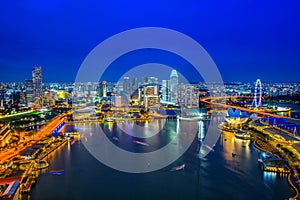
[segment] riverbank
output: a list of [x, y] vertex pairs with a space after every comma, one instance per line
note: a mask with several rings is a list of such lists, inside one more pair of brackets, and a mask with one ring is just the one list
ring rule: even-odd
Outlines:
[[[1, 179], [1, 183], [4, 187], [5, 188], [13, 181], [17, 181], [20, 183], [19, 186], [19, 190], [18, 190], [21, 195], [25, 193], [25, 194], [30, 192], [32, 187], [35, 183], [40, 173], [40, 169], [38, 169], [37, 162], [41, 160], [45, 160], [48, 156], [54, 153], [62, 147], [67, 143], [67, 139], [65, 138], [60, 138], [45, 146], [36, 154], [34, 159], [28, 160], [20, 160], [11, 162], [12, 164], [4, 171], [11, 172]], [[1, 197], [1, 193], [0, 191], [0, 195]]]
[[[270, 153], [279, 158], [283, 158], [287, 160], [289, 160], [289, 159], [282, 155], [278, 149], [268, 142], [266, 141], [264, 141], [258, 137], [254, 142], [254, 146], [259, 150], [263, 152], [267, 152]], [[295, 199], [295, 200], [299, 198], [299, 195], [300, 191], [299, 184], [297, 184], [294, 178], [295, 176], [295, 169], [289, 164], [288, 166], [290, 170], [290, 172], [288, 175], [287, 179], [289, 184], [294, 191], [295, 193], [295, 195], [288, 199]]]
[[[66, 174], [59, 176], [54, 176], [47, 173], [42, 174], [38, 179], [38, 185], [32, 188], [29, 196], [33, 199], [38, 199], [44, 196], [48, 199], [70, 199], [74, 200], [87, 199], [94, 199], [101, 194], [101, 199], [133, 199], [137, 196], [141, 196], [146, 200], [159, 199], [171, 199], [176, 200], [187, 199], [191, 200], [208, 199], [235, 199], [237, 198], [246, 200], [261, 199], [287, 199], [292, 193], [285, 175], [278, 177], [273, 174], [264, 172], [258, 167], [257, 158], [258, 152], [252, 142], [235, 138], [233, 134], [226, 134], [225, 138], [217, 142], [212, 151], [205, 159], [199, 159], [197, 155], [199, 143], [195, 142], [187, 152], [173, 164], [165, 169], [159, 170], [151, 173], [139, 174], [131, 174], [118, 171], [104, 165], [93, 157], [86, 149], [83, 141], [71, 146], [64, 146], [60, 151], [49, 158], [51, 169], [64, 169]], [[186, 123], [176, 120], [166, 120], [165, 129], [151, 139], [145, 139], [145, 142], [151, 143], [152, 147], [139, 146], [131, 142], [127, 142], [127, 137], [125, 137], [121, 130], [117, 129], [117, 124], [113, 123], [109, 134], [118, 136], [120, 141], [116, 144], [124, 148], [133, 150], [137, 149], [146, 153], [148, 149], [153, 147], [158, 148], [168, 140], [172, 134], [172, 130], [176, 130]], [[80, 125], [80, 131], [82, 135], [96, 133], [98, 128], [104, 128], [108, 130], [108, 126], [96, 123], [91, 124]], [[169, 171], [174, 167], [180, 165], [185, 162], [185, 170], [175, 172]], [[209, 121], [203, 121], [203, 128], [202, 137], [205, 137]], [[76, 126], [66, 126], [66, 132], [75, 132]], [[194, 126], [188, 126], [186, 131], [195, 131]], [[130, 132], [134, 131], [132, 127], [128, 126]], [[236, 152], [236, 156], [232, 158], [232, 152]], [[94, 135], [89, 139], [95, 139]], [[222, 185], [222, 187], [216, 187], [216, 185]], [[191, 121], [190, 123], [199, 123]]]

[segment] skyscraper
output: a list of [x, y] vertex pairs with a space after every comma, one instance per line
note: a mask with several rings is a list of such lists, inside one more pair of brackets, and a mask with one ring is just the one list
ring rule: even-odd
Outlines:
[[41, 105], [42, 103], [42, 95], [43, 97], [42, 88], [42, 68], [40, 67], [34, 67], [32, 70], [32, 79], [33, 87], [34, 101], [37, 105]]
[[164, 101], [168, 101], [169, 103], [170, 99], [170, 81], [168, 80], [162, 80], [162, 85], [161, 89], [162, 93], [162, 100]]
[[26, 100], [27, 104], [33, 104], [34, 102], [34, 92], [33, 83], [32, 79], [26, 79], [25, 82], [26, 96]]
[[107, 90], [106, 86], [106, 82], [104, 81], [103, 81], [99, 83], [98, 82], [97, 91], [99, 98], [107, 97], [106, 96]]
[[151, 107], [153, 106], [157, 106], [159, 103], [159, 97], [157, 91], [157, 87], [156, 85], [153, 85], [149, 86], [145, 86], [144, 89], [144, 105], [146, 110], [147, 110]]
[[171, 102], [176, 103], [178, 102], [178, 75], [176, 70], [172, 70], [170, 77], [170, 90], [171, 88], [170, 100]]
[[138, 78], [136, 77], [134, 77], [132, 81], [132, 88], [131, 86], [132, 91], [131, 98], [134, 99], [138, 99], [138, 95], [139, 97], [138, 92]]
[[0, 88], [0, 108], [4, 108], [4, 103], [6, 96], [6, 89], [2, 88]]
[[123, 91], [128, 94], [131, 94], [130, 79], [129, 77], [124, 77], [123, 82]]
[[196, 86], [188, 84], [180, 84], [178, 87], [178, 102], [180, 106], [180, 107], [189, 108], [198, 108], [199, 106], [199, 100], [198, 89]]

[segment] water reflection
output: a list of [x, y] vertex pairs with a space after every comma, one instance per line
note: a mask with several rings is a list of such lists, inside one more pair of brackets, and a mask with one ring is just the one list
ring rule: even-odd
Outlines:
[[202, 120], [198, 122], [198, 140], [202, 142], [205, 136], [204, 122]]
[[[172, 154], [176, 154], [185, 142], [192, 138], [194, 141], [191, 147], [185, 154], [165, 169], [145, 174], [131, 174], [119, 172], [104, 165], [92, 157], [82, 144], [84, 141], [71, 146], [66, 146], [54, 155], [50, 162], [50, 169], [63, 169], [67, 172], [61, 176], [53, 176], [46, 174], [39, 176], [37, 184], [33, 189], [31, 193], [32, 199], [41, 199], [42, 196], [46, 199], [96, 199], [101, 197], [103, 199], [130, 199], [135, 198], [131, 195], [146, 197], [145, 199], [189, 199], [193, 200], [206, 199], [279, 199], [288, 198], [291, 192], [285, 177], [278, 180], [274, 174], [265, 173], [258, 167], [257, 158], [258, 154], [251, 143], [252, 142], [235, 139], [232, 133], [223, 133], [214, 148], [214, 152], [210, 153], [206, 159], [198, 159], [197, 150], [205, 137], [208, 122], [204, 121], [195, 121], [187, 122], [175, 120], [168, 120], [163, 129], [155, 137], [144, 139], [152, 146], [142, 146], [133, 144], [131, 136], [125, 134], [113, 124], [110, 130], [107, 125], [100, 124], [91, 124], [77, 128], [80, 133], [87, 133], [86, 137], [90, 143], [96, 139], [98, 134], [97, 129], [102, 128], [107, 135], [104, 137], [111, 137], [117, 134], [120, 138], [119, 141], [113, 144], [125, 148], [133, 148], [138, 151], [153, 151], [171, 143], [173, 150], [164, 155], [166, 159]], [[185, 171], [172, 172], [168, 169], [183, 163], [187, 164]], [[177, 135], [180, 137], [176, 144], [172, 139]], [[237, 157], [232, 157], [233, 150], [237, 153]], [[161, 126], [162, 122], [157, 121], [157, 126]], [[94, 133], [93, 139], [89, 134]]]

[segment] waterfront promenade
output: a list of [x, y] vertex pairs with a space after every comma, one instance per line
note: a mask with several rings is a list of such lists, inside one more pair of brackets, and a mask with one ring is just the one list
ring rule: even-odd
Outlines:
[[13, 157], [17, 156], [21, 151], [27, 148], [33, 144], [39, 141], [43, 138], [51, 134], [57, 127], [60, 124], [66, 120], [66, 114], [63, 114], [59, 115], [54, 118], [49, 122], [40, 130], [35, 133], [34, 136], [30, 136], [26, 137], [26, 139], [20, 143], [19, 143], [17, 147], [11, 148], [9, 150], [0, 153], [0, 162], [2, 162], [2, 163], [10, 161]]

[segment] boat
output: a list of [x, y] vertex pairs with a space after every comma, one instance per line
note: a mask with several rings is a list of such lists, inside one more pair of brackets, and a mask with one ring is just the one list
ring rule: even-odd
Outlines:
[[113, 138], [114, 141], [119, 141], [119, 138], [115, 136]]
[[64, 170], [52, 170], [48, 173], [55, 175], [60, 175], [64, 174]]
[[214, 152], [214, 151], [213, 147], [208, 146], [210, 145], [204, 144], [203, 146], [205, 147], [209, 150], [213, 152]]
[[71, 142], [71, 146], [72, 145], [76, 144], [79, 140], [75, 139], [74, 138]]
[[78, 139], [80, 139], [81, 136], [79, 132], [68, 132], [64, 134], [66, 135], [65, 136], [71, 139], [73, 138]]
[[133, 140], [133, 144], [134, 143], [145, 146], [149, 146], [149, 144], [147, 143], [136, 140]]
[[184, 170], [184, 169], [186, 165], [184, 164], [181, 165], [173, 168], [172, 167], [171, 171], [175, 171]]

